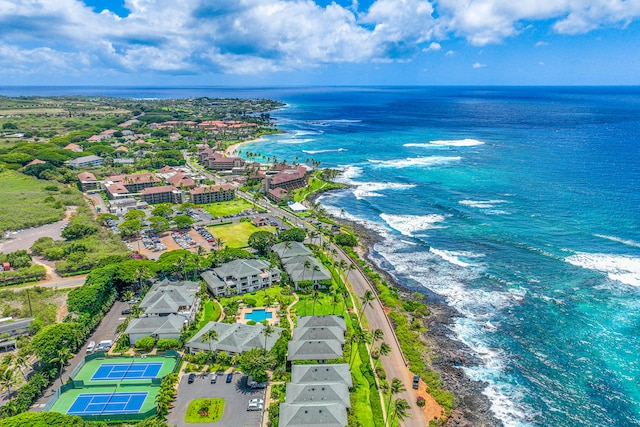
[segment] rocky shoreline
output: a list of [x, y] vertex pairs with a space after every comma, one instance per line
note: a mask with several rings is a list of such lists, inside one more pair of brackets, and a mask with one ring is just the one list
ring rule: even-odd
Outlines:
[[441, 375], [444, 388], [455, 396], [455, 406], [450, 417], [445, 425], [449, 427], [470, 427], [474, 426], [493, 427], [502, 427], [503, 423], [494, 416], [491, 410], [491, 401], [482, 393], [487, 383], [471, 380], [460, 367], [476, 366], [481, 362], [466, 345], [451, 338], [450, 326], [460, 314], [456, 310], [445, 304], [441, 297], [424, 287], [411, 288], [401, 284], [389, 273], [379, 268], [371, 258], [373, 247], [381, 238], [378, 234], [355, 222], [342, 219], [336, 219], [357, 233], [366, 248], [365, 257], [367, 261], [387, 282], [392, 284], [407, 295], [416, 291], [423, 294], [431, 312], [426, 325], [428, 329], [426, 336], [433, 353], [431, 367]]

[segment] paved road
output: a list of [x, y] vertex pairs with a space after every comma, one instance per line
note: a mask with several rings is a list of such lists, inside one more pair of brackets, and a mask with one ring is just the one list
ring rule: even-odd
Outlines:
[[47, 280], [38, 282], [34, 284], [14, 286], [3, 287], [3, 289], [7, 289], [15, 291], [20, 291], [28, 288], [39, 287], [50, 288], [65, 289], [69, 289], [79, 287], [83, 285], [86, 279], [86, 275], [75, 276], [66, 278], [62, 278], [54, 280]]
[[[84, 358], [86, 354], [86, 347], [91, 340], [97, 343], [102, 340], [115, 340], [117, 326], [123, 322], [126, 317], [121, 315], [121, 311], [126, 308], [129, 308], [129, 304], [125, 302], [116, 301], [113, 306], [100, 323], [94, 332], [87, 341], [80, 349], [76, 356], [73, 357], [63, 371], [62, 376], [62, 383], [66, 382], [69, 378], [70, 374], [75, 368]], [[39, 413], [55, 392], [61, 385], [59, 377], [44, 393], [42, 397], [31, 407], [30, 411]]]

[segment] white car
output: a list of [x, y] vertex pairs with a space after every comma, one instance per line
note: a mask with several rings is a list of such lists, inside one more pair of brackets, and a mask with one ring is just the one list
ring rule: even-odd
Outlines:
[[87, 347], [86, 352], [90, 353], [94, 351], [95, 349], [96, 344], [95, 341], [91, 341]]
[[249, 404], [264, 404], [264, 400], [263, 399], [255, 398], [250, 400], [249, 399]]
[[262, 404], [254, 403], [250, 403], [247, 408], [247, 411], [260, 411], [263, 409], [263, 405]]

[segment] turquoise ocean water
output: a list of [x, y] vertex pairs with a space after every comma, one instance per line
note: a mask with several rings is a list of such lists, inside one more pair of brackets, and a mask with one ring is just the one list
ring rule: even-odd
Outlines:
[[243, 152], [259, 152], [290, 161], [320, 160], [323, 166], [343, 169], [340, 179], [352, 187], [320, 197], [326, 210], [366, 225], [383, 236], [374, 249], [375, 261], [404, 284], [429, 288], [462, 315], [451, 326], [451, 336], [466, 343], [484, 363], [480, 366], [463, 368], [471, 378], [485, 381], [493, 412], [506, 426], [640, 426], [640, 88], [299, 88], [235, 89], [213, 88], [0, 88], [0, 94], [15, 95], [72, 93], [149, 98], [171, 98], [197, 96], [262, 97], [283, 100], [288, 106], [272, 114], [286, 134], [270, 136], [242, 148]]

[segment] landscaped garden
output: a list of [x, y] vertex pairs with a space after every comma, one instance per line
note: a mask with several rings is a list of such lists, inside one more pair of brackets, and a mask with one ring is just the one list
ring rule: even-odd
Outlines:
[[220, 398], [199, 398], [201, 399], [196, 399], [190, 402], [187, 409], [184, 420], [187, 423], [211, 423], [219, 421], [223, 415], [224, 407], [224, 399]]

